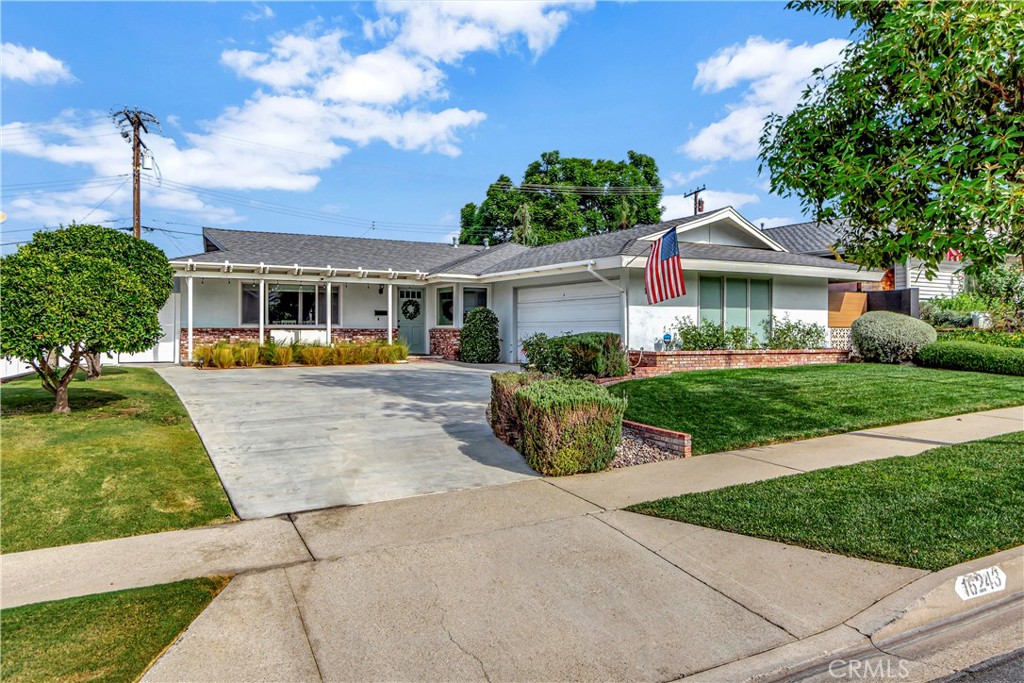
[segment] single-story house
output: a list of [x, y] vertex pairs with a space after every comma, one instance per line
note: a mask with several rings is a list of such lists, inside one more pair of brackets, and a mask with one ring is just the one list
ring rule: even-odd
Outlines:
[[[892, 265], [883, 280], [883, 287], [890, 289], [916, 288], [922, 301], [941, 296], [946, 297], [959, 293], [963, 288], [962, 262], [946, 258], [940, 265], [933, 278], [929, 280], [924, 273], [923, 264], [915, 259]], [[847, 229], [847, 220], [838, 220], [829, 222], [807, 222], [767, 228], [763, 232], [791, 252], [834, 259], [837, 253], [842, 256], [844, 250], [833, 251], [832, 247]]]
[[[166, 335], [153, 351], [120, 360], [187, 361], [197, 345], [222, 339], [234, 341], [264, 339], [318, 341], [401, 339], [417, 354], [451, 354], [467, 311], [481, 305], [491, 308], [500, 320], [501, 360], [513, 363], [521, 358], [521, 339], [540, 331], [551, 335], [587, 331], [619, 332], [628, 348], [651, 348], [680, 316], [755, 329], [772, 315], [828, 327], [828, 283], [833, 282], [879, 281], [885, 274], [813, 255], [795, 253], [728, 207], [708, 213], [540, 247], [507, 244], [479, 246], [205, 228], [203, 253], [172, 259], [176, 290], [162, 313]], [[677, 231], [686, 287], [686, 296], [648, 306], [642, 276], [652, 242], [670, 228]]]

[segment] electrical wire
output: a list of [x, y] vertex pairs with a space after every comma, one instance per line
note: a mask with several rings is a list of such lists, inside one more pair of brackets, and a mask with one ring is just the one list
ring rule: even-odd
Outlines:
[[119, 185], [98, 204], [85, 215], [79, 222], [83, 222], [93, 213], [97, 210], [119, 190], [128, 182], [128, 178], [125, 178]]

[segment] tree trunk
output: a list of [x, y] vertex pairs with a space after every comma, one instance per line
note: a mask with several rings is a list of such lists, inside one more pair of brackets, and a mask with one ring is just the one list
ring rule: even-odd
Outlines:
[[84, 355], [87, 367], [87, 380], [94, 380], [100, 378], [102, 370], [102, 357], [100, 353], [86, 352]]
[[52, 412], [57, 413], [69, 414], [71, 411], [68, 399], [68, 386], [59, 382], [55, 396], [55, 404]]

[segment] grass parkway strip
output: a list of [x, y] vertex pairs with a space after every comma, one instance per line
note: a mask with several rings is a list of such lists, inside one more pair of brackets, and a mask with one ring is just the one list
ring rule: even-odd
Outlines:
[[913, 457], [895, 457], [633, 505], [631, 511], [833, 553], [928, 570], [937, 570], [1024, 544], [1024, 431], [993, 438], [933, 449]]

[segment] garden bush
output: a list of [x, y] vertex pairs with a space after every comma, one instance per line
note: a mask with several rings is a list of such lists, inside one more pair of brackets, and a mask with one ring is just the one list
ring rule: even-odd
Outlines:
[[193, 353], [193, 361], [202, 367], [213, 367], [214, 349], [213, 345], [207, 344], [195, 346]]
[[324, 365], [333, 361], [333, 352], [329, 347], [318, 345], [310, 345], [302, 348], [300, 358], [301, 362], [307, 365], [316, 366]]
[[1004, 347], [968, 341], [949, 341], [930, 344], [921, 349], [917, 357], [918, 364], [926, 367], [991, 373], [998, 374], [1024, 376], [1024, 349]]
[[856, 319], [851, 328], [851, 335], [854, 348], [867, 362], [898, 363], [910, 360], [925, 346], [936, 341], [937, 335], [935, 330], [927, 323], [912, 317], [888, 311], [870, 311]]
[[630, 370], [628, 355], [622, 347], [620, 336], [614, 333], [596, 332], [587, 332], [551, 338], [541, 332], [523, 340], [523, 350], [529, 365], [538, 372], [570, 378], [595, 377], [599, 378], [625, 376]]
[[238, 363], [245, 367], [253, 367], [259, 363], [260, 355], [260, 347], [256, 344], [246, 344], [238, 347], [236, 355]]
[[940, 343], [952, 341], [967, 341], [1012, 348], [1024, 349], [1024, 332], [1003, 332], [992, 330], [973, 328], [975, 329], [949, 330], [940, 332], [937, 341]]
[[519, 449], [531, 467], [542, 474], [550, 476], [559, 476], [605, 469], [615, 456], [615, 449], [621, 437], [622, 419], [626, 403], [625, 399], [614, 397], [603, 387], [586, 381], [557, 379], [532, 382], [515, 392], [516, 414], [522, 429]]
[[692, 319], [688, 317], [676, 318], [676, 327], [679, 347], [683, 350], [715, 350], [726, 349], [728, 345], [725, 331], [721, 324], [706, 320], [702, 320], [698, 323], [694, 323]]
[[516, 412], [516, 405], [515, 394], [522, 387], [533, 382], [547, 378], [543, 374], [536, 372], [523, 372], [506, 371], [491, 374], [491, 387], [490, 420], [492, 429], [499, 440], [513, 447], [518, 447], [521, 428]]
[[963, 312], [934, 307], [924, 306], [922, 308], [921, 319], [937, 328], [970, 328], [973, 323], [972, 315], [968, 312]]
[[473, 363], [494, 363], [498, 361], [500, 352], [499, 331], [499, 321], [494, 312], [487, 308], [481, 306], [473, 309], [467, 314], [460, 335], [460, 356], [463, 361]]
[[212, 364], [219, 369], [224, 369], [234, 367], [236, 363], [234, 350], [229, 345], [218, 345], [213, 348]]
[[774, 316], [762, 322], [766, 340], [763, 347], [774, 350], [813, 349], [825, 348], [826, 343], [826, 329], [820, 325], [791, 320], [788, 314], [781, 319]]
[[281, 345], [275, 349], [272, 361], [274, 365], [281, 366], [285, 366], [290, 365], [293, 359], [294, 350], [292, 346], [288, 345]]

